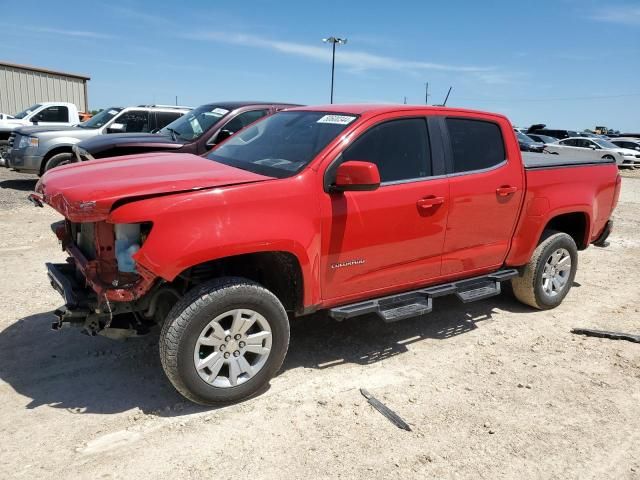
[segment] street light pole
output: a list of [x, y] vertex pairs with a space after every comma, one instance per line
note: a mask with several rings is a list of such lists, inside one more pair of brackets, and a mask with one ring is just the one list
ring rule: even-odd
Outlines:
[[323, 42], [332, 44], [332, 57], [331, 80], [331, 86], [330, 99], [330, 103], [333, 104], [334, 83], [335, 63], [335, 58], [336, 44], [341, 44], [343, 45], [347, 43], [347, 39], [340, 38], [331, 36], [333, 37], [324, 38]]

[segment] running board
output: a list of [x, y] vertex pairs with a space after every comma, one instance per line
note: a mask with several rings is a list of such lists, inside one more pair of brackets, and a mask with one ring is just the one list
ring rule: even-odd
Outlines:
[[501, 294], [500, 282], [510, 279], [518, 275], [518, 269], [505, 269], [491, 274], [425, 288], [333, 308], [329, 310], [329, 315], [336, 320], [340, 321], [362, 315], [374, 313], [378, 314], [384, 322], [389, 323], [430, 313], [433, 307], [433, 298], [441, 297], [446, 295], [455, 294], [462, 302], [467, 303], [484, 299]]

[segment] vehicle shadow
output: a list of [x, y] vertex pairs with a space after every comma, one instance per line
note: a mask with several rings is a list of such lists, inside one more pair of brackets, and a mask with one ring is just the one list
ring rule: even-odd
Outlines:
[[428, 339], [446, 340], [477, 329], [481, 322], [491, 319], [496, 309], [517, 313], [533, 312], [534, 310], [519, 303], [511, 296], [507, 294], [474, 303], [464, 304], [452, 296], [436, 299], [433, 311], [426, 315], [389, 324], [384, 323], [377, 315], [368, 315], [338, 322], [322, 313], [298, 320], [292, 324], [290, 348], [283, 369], [290, 369], [300, 367], [321, 369], [334, 367], [346, 363], [354, 363], [363, 365], [372, 364], [408, 351], [408, 345]]
[[34, 179], [12, 179], [0, 181], [0, 188], [11, 189], [21, 191], [34, 191], [38, 178]]
[[22, 319], [0, 332], [0, 385], [6, 381], [16, 392], [31, 399], [26, 408], [31, 409], [44, 405], [67, 409], [73, 413], [96, 413], [107, 414], [123, 412], [137, 407], [145, 413], [152, 413], [161, 416], [175, 416], [198, 412], [205, 409], [187, 401], [176, 392], [163, 373], [158, 354], [157, 334], [139, 338], [131, 338], [125, 341], [117, 341], [101, 337], [90, 337], [82, 334], [79, 329], [71, 328], [55, 331], [49, 329], [55, 316], [50, 312], [33, 315]]
[[[141, 338], [131, 338], [125, 341], [116, 341], [101, 337], [88, 337], [75, 328], [53, 331], [49, 328], [55, 316], [50, 312], [25, 317], [0, 332], [0, 387], [4, 381], [18, 393], [31, 399], [26, 408], [31, 409], [44, 405], [66, 409], [73, 413], [114, 414], [137, 407], [145, 413], [169, 417], [195, 413], [210, 409], [192, 404], [176, 392], [164, 375], [159, 359], [157, 332]], [[369, 315], [338, 323], [323, 313], [292, 321], [291, 342], [283, 370], [301, 367], [319, 369], [335, 367], [345, 363], [370, 364], [407, 352], [407, 346], [428, 338], [444, 340], [475, 330], [481, 322], [492, 318], [496, 309], [514, 312], [533, 312], [507, 295], [465, 305], [454, 298], [437, 299], [433, 313], [387, 325], [376, 316]]]

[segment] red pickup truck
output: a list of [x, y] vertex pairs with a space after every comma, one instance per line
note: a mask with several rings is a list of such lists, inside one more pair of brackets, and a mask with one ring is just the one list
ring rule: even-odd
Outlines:
[[577, 252], [593, 243], [605, 246], [620, 188], [620, 178], [614, 162], [587, 163], [550, 155], [533, 155], [523, 160], [510, 122], [502, 115], [450, 108], [360, 105], [293, 108], [262, 119], [219, 145], [205, 156], [165, 153], [132, 156], [60, 167], [44, 174], [30, 200], [38, 205], [49, 204], [66, 218], [52, 227], [70, 256], [65, 264], [47, 264], [51, 285], [65, 297], [54, 327], [73, 322], [91, 334], [121, 335], [146, 332], [154, 325], [161, 325], [160, 354], [163, 368], [177, 390], [191, 400], [202, 404], [235, 401], [254, 394], [274, 376], [284, 360], [289, 342], [289, 319], [323, 309], [338, 320], [376, 312], [386, 323], [430, 312], [435, 298], [452, 293], [465, 303], [499, 294], [501, 281], [510, 280], [517, 299], [537, 309], [555, 308], [569, 292], [577, 269]]

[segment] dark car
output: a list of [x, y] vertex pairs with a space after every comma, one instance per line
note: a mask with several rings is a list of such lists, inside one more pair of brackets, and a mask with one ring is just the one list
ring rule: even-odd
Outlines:
[[580, 137], [581, 135], [579, 132], [571, 130], [561, 129], [554, 129], [546, 128], [546, 124], [536, 124], [529, 127], [526, 133], [527, 135], [531, 133], [544, 135], [561, 139], [573, 137]]
[[202, 105], [192, 110], [180, 118], [154, 133], [138, 134], [114, 134], [93, 138], [75, 145], [76, 160], [87, 160], [159, 151], [172, 151], [184, 153], [203, 154], [222, 141], [260, 118], [286, 108], [297, 106], [293, 104], [262, 102], [221, 102]]
[[528, 133], [527, 136], [533, 140], [537, 142], [546, 143], [544, 144], [553, 143], [559, 140], [557, 138], [545, 135]]
[[521, 151], [530, 152], [542, 153], [544, 151], [545, 145], [544, 143], [538, 142], [535, 141], [526, 135], [515, 129], [515, 133], [518, 140], [519, 146]]

